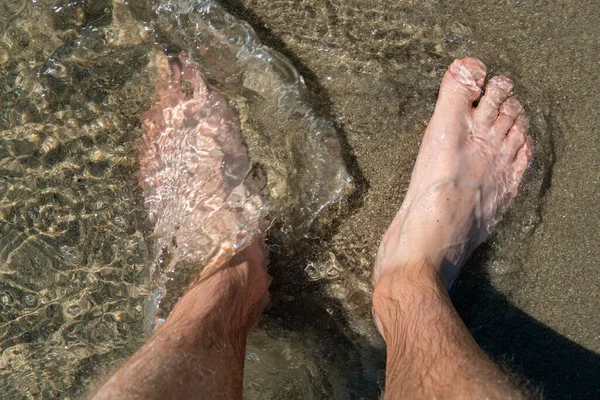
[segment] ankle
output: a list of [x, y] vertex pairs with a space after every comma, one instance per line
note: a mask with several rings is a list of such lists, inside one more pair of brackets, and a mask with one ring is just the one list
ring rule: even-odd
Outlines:
[[420, 289], [426, 291], [433, 288], [437, 289], [440, 285], [444, 288], [444, 284], [441, 273], [441, 267], [432, 262], [421, 260], [422, 261], [413, 262], [406, 264], [396, 265], [392, 267], [388, 266], [382, 269], [374, 288], [374, 292], [392, 298], [400, 298], [405, 293], [407, 289], [416, 290]]
[[[236, 257], [220, 266], [204, 271], [179, 300], [162, 327], [161, 331], [169, 330], [186, 331], [189, 337], [199, 337], [216, 336], [214, 331], [219, 331], [216, 335], [227, 342], [236, 343], [242, 343], [248, 333], [256, 324], [269, 299], [268, 290], [270, 278], [261, 264], [249, 261], [243, 258]], [[210, 331], [207, 335], [206, 328]]]
[[373, 313], [377, 327], [386, 341], [389, 332], [397, 332], [398, 325], [406, 314], [413, 308], [420, 304], [438, 304], [445, 303], [448, 298], [446, 287], [436, 267], [428, 262], [420, 262], [410, 265], [404, 265], [392, 270], [386, 270], [379, 278], [372, 295]]

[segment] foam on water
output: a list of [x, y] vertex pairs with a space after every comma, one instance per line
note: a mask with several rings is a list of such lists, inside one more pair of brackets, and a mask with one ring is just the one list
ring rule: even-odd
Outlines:
[[267, 175], [267, 190], [273, 215], [282, 216], [289, 221], [288, 228], [297, 231], [305, 230], [324, 207], [339, 200], [343, 189], [349, 181], [349, 177], [343, 165], [339, 140], [331, 122], [318, 116], [306, 100], [306, 87], [302, 78], [286, 58], [276, 51], [264, 45], [258, 40], [254, 31], [247, 23], [238, 20], [226, 12], [213, 1], [199, 0], [189, 1], [171, 0], [162, 2], [157, 8], [152, 27], [160, 37], [166, 37], [171, 46], [188, 51], [191, 57], [202, 66], [206, 79], [220, 89], [239, 111], [244, 141], [249, 150], [251, 161], [258, 163]]

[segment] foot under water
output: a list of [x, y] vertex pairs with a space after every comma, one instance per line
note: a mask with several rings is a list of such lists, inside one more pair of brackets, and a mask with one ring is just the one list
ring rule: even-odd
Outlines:
[[317, 215], [330, 204], [338, 202], [350, 180], [343, 164], [340, 144], [332, 124], [315, 113], [307, 101], [303, 80], [283, 56], [260, 43], [247, 23], [239, 22], [212, 1], [158, 3], [154, 11], [134, 2], [64, 3], [38, 2], [15, 8], [4, 6], [1, 55], [3, 117], [0, 131], [2, 263], [0, 282], [2, 293], [2, 319], [0, 323], [3, 357], [0, 363], [1, 386], [10, 399], [31, 396], [69, 397], [79, 393], [142, 343], [139, 335], [145, 315], [148, 330], [165, 319], [175, 301], [202, 267], [233, 254], [264, 229], [288, 244], [305, 236]]

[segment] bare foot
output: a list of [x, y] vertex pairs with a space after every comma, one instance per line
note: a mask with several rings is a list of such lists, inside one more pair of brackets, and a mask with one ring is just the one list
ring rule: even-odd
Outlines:
[[[153, 235], [156, 258], [150, 269], [152, 290], [149, 296], [147, 311], [147, 321], [156, 327], [161, 324], [175, 302], [197, 273], [201, 272], [199, 280], [216, 268], [228, 264], [233, 256], [255, 241], [264, 242], [261, 232], [266, 222], [263, 218], [264, 204], [259, 192], [263, 183], [249, 174], [250, 162], [240, 133], [239, 120], [222, 93], [217, 89], [206, 84], [199, 65], [193, 62], [183, 53], [176, 59], [170, 61], [160, 52], [154, 63], [158, 78], [158, 100], [143, 117], [144, 128], [144, 143], [140, 149], [140, 183], [150, 216], [156, 221]], [[254, 268], [264, 269], [263, 262], [245, 263], [238, 259], [238, 265], [250, 265]]]
[[405, 200], [383, 239], [378, 252], [374, 272], [374, 283], [384, 276], [400, 271], [406, 266], [425, 263], [435, 268], [448, 289], [457, 276], [464, 262], [476, 247], [488, 238], [512, 199], [516, 196], [519, 184], [532, 154], [531, 138], [527, 135], [528, 121], [519, 102], [510, 95], [513, 83], [503, 75], [491, 78], [477, 107], [473, 107], [473, 102], [480, 96], [486, 72], [486, 66], [477, 59], [468, 58], [454, 61], [443, 78], [435, 111], [423, 139]]

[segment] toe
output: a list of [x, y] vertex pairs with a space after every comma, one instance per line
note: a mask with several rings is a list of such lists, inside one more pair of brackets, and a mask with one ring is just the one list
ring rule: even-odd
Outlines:
[[464, 107], [465, 110], [471, 107], [473, 102], [479, 97], [484, 83], [486, 71], [486, 67], [480, 60], [473, 58], [465, 58], [463, 59], [455, 60], [446, 73], [441, 84], [438, 104], [445, 106], [450, 106], [454, 109], [457, 107]]
[[518, 187], [521, 181], [523, 175], [528, 166], [528, 165], [533, 153], [533, 149], [531, 137], [528, 136], [523, 144], [518, 150], [512, 164], [511, 169], [512, 173], [509, 179], [510, 185], [509, 190], [516, 195]]
[[523, 110], [521, 104], [514, 97], [510, 97], [501, 104], [499, 110], [499, 114], [493, 126], [493, 133], [500, 138], [504, 138], [507, 133]]
[[475, 120], [479, 123], [486, 124], [489, 128], [493, 125], [499, 115], [499, 110], [500, 106], [509, 96], [512, 89], [512, 83], [506, 76], [496, 76], [490, 80], [485, 89], [485, 93], [480, 102], [475, 112]]
[[516, 154], [526, 141], [529, 122], [527, 117], [523, 115], [519, 115], [513, 125], [510, 129], [503, 143], [503, 147], [502, 151], [505, 156], [506, 160], [513, 160]]

